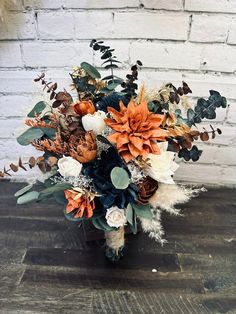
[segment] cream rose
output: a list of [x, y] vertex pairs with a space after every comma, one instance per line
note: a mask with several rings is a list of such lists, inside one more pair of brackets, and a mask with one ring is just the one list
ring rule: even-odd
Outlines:
[[165, 142], [158, 144], [158, 145], [161, 151], [162, 152], [158, 155], [152, 154], [148, 154], [148, 163], [149, 165], [146, 170], [147, 174], [152, 178], [159, 182], [169, 184], [174, 184], [174, 181], [172, 177], [174, 173], [178, 168], [178, 164], [174, 162], [175, 153], [174, 152], [166, 151], [168, 144], [169, 143]]
[[124, 210], [119, 208], [115, 206], [108, 209], [105, 217], [109, 226], [118, 228], [119, 227], [124, 226], [127, 221], [125, 215]]
[[73, 158], [71, 157], [64, 157], [58, 160], [58, 172], [64, 177], [77, 177], [80, 175], [82, 168], [82, 164]]
[[106, 125], [104, 121], [104, 120], [106, 117], [106, 116], [105, 112], [99, 110], [93, 114], [88, 114], [82, 117], [82, 124], [85, 130], [88, 131], [92, 131], [96, 134], [101, 134], [104, 129], [105, 129]]

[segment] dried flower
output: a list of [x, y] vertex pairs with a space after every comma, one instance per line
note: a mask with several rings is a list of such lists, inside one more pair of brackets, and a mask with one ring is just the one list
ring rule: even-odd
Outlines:
[[69, 144], [70, 148], [70, 155], [77, 160], [82, 163], [86, 163], [91, 161], [95, 159], [97, 154], [97, 150], [96, 137], [93, 132], [87, 132], [83, 135], [81, 135], [77, 140], [76, 138], [74, 143], [72, 142]]
[[66, 213], [68, 214], [75, 211], [74, 219], [75, 218], [82, 218], [85, 212], [85, 216], [88, 220], [88, 218], [92, 217], [95, 206], [94, 198], [95, 196], [94, 194], [86, 193], [80, 189], [75, 189], [77, 190], [66, 190], [64, 191], [66, 199], [68, 200], [68, 203], [66, 209]]
[[148, 153], [159, 154], [160, 151], [156, 143], [157, 140], [164, 141], [167, 134], [167, 132], [160, 128], [163, 119], [162, 115], [150, 113], [147, 104], [144, 100], [140, 105], [136, 105], [133, 99], [129, 102], [127, 109], [121, 101], [120, 104], [120, 113], [113, 108], [109, 107], [108, 112], [112, 115], [112, 119], [110, 118], [105, 119], [106, 124], [116, 132], [108, 136], [108, 138], [111, 142], [115, 143], [119, 152], [127, 163], [141, 155], [145, 160], [148, 154]]
[[150, 177], [148, 175], [139, 185], [138, 201], [143, 204], [147, 204], [149, 200], [149, 198], [153, 196], [153, 195], [156, 191], [158, 188], [158, 182]]
[[92, 101], [90, 100], [82, 100], [84, 101], [79, 101], [73, 105], [74, 109], [75, 113], [76, 113], [82, 116], [89, 114], [94, 114], [96, 110], [94, 105]]

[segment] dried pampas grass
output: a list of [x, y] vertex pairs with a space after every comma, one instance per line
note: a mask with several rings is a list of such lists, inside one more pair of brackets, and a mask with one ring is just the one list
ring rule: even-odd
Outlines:
[[188, 188], [184, 186], [179, 186], [175, 184], [166, 184], [160, 183], [158, 189], [155, 193], [150, 199], [149, 202], [154, 209], [160, 209], [168, 212], [171, 214], [178, 215], [180, 211], [180, 209], [176, 209], [174, 205], [181, 204], [188, 202], [191, 198], [198, 196], [200, 192], [206, 191], [205, 188], [201, 188], [191, 187]]
[[186, 203], [192, 198], [198, 196], [200, 192], [205, 192], [207, 189], [203, 188], [179, 186], [175, 184], [167, 184], [159, 183], [158, 189], [155, 193], [149, 200], [150, 205], [152, 206], [153, 218], [152, 220], [140, 218], [141, 224], [143, 231], [149, 233], [149, 236], [154, 239], [162, 245], [167, 241], [162, 238], [164, 234], [163, 228], [161, 224], [161, 212], [164, 211], [174, 215], [179, 215], [181, 210], [174, 207], [176, 206], [174, 205]]

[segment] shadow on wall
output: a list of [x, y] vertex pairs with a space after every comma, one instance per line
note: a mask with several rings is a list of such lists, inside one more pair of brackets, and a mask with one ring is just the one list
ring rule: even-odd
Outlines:
[[8, 39], [14, 40], [21, 39], [25, 37], [24, 35], [25, 31], [24, 29], [24, 25], [26, 21], [26, 13], [22, 12], [23, 13], [19, 14], [19, 10], [23, 11], [23, 0], [0, 0], [0, 39], [3, 40], [10, 40]]

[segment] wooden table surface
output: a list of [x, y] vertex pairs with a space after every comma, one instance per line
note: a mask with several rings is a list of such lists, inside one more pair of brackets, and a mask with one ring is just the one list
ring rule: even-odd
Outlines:
[[0, 314], [29, 313], [77, 313], [103, 313], [145, 313], [149, 314], [165, 313], [169, 314], [176, 313], [236, 313], [236, 191], [232, 189], [210, 189], [182, 207], [184, 216], [180, 217], [164, 216], [163, 221], [168, 242], [163, 248], [141, 232], [136, 236], [128, 235], [126, 242], [127, 251], [122, 261], [116, 265], [110, 264], [104, 257], [100, 240], [86, 242], [83, 231], [78, 225], [65, 221], [62, 209], [51, 201], [34, 204], [17, 205], [13, 194], [24, 185], [18, 183], [1, 182], [0, 183]]

